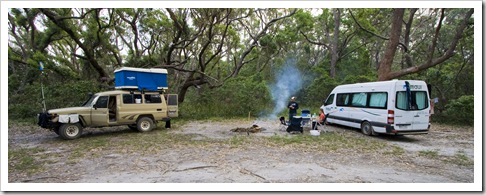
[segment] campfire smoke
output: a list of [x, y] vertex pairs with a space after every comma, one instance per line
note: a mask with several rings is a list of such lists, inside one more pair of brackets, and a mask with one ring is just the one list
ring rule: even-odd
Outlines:
[[276, 83], [270, 85], [271, 95], [275, 106], [273, 110], [268, 117], [274, 119], [272, 118], [277, 118], [277, 114], [281, 112], [285, 109], [287, 105], [291, 95], [293, 95], [297, 92], [302, 88], [302, 76], [300, 71], [296, 67], [296, 59], [287, 59], [281, 70], [277, 72]]

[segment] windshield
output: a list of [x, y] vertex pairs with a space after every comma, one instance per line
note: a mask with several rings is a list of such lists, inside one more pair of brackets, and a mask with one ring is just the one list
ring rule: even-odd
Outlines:
[[98, 95], [94, 95], [90, 97], [86, 102], [81, 105], [84, 107], [91, 107], [92, 104], [94, 100], [97, 96]]

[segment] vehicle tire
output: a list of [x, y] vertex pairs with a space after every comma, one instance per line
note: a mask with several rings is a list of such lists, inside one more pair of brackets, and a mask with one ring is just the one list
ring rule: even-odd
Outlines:
[[80, 137], [82, 133], [83, 128], [80, 123], [65, 123], [67, 124], [62, 124], [59, 129], [59, 136], [64, 139], [69, 140], [75, 139]]
[[154, 124], [152, 119], [148, 117], [141, 117], [137, 122], [137, 127], [138, 131], [142, 132], [146, 132], [150, 131], [154, 128]]
[[361, 128], [362, 133], [369, 136], [373, 134], [373, 129], [371, 125], [368, 121], [364, 121], [363, 123], [362, 121]]
[[128, 125], [128, 127], [132, 130], [138, 130], [138, 128], [136, 124], [134, 125]]

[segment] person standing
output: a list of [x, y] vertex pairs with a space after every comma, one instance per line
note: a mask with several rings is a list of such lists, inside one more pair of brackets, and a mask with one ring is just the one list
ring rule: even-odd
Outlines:
[[289, 111], [289, 120], [290, 122], [294, 115], [295, 117], [297, 113], [297, 110], [299, 107], [298, 103], [296, 101], [296, 97], [292, 97], [288, 105]]

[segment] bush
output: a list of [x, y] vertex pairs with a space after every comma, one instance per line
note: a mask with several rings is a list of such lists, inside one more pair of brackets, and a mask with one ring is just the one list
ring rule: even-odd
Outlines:
[[212, 117], [222, 117], [226, 118], [239, 117], [246, 117], [250, 111], [252, 117], [258, 116], [263, 114], [270, 104], [270, 96], [269, 91], [262, 78], [258, 74], [248, 77], [239, 77], [229, 80], [221, 87], [214, 89], [208, 89], [207, 86], [201, 86], [201, 89], [190, 88], [183, 104], [180, 104], [180, 111], [181, 117], [188, 117], [192, 119], [204, 119]]
[[466, 96], [462, 96], [455, 100], [450, 101], [445, 107], [445, 111], [441, 114], [441, 117], [445, 119], [443, 122], [454, 124], [469, 125], [473, 126], [474, 124], [474, 96], [472, 95], [464, 95]]
[[[95, 81], [83, 80], [85, 81], [69, 81], [44, 84], [44, 87], [43, 85], [46, 108], [47, 110], [57, 108], [79, 106], [87, 99], [87, 94], [91, 92], [95, 93], [100, 91], [99, 84]], [[40, 83], [34, 83], [31, 85], [26, 86], [23, 92], [15, 93], [9, 93], [9, 103], [8, 107], [9, 115], [9, 119], [27, 119], [36, 116], [37, 113], [41, 112], [43, 108], [41, 87]]]

